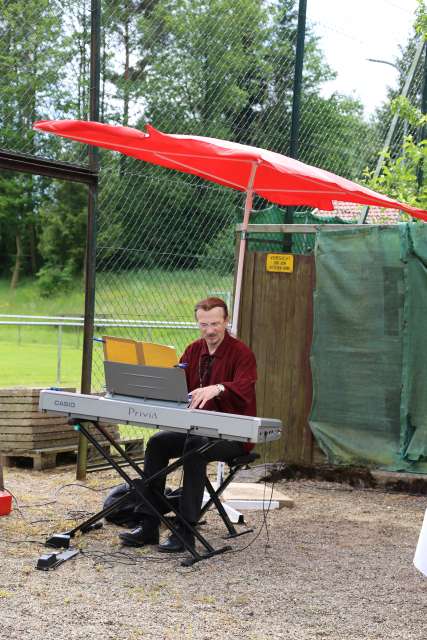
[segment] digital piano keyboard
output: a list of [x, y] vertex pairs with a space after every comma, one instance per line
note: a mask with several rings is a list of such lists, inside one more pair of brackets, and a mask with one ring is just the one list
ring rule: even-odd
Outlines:
[[41, 410], [68, 416], [71, 418], [92, 421], [101, 420], [123, 424], [130, 424], [142, 427], [182, 432], [190, 432], [195, 435], [200, 435], [216, 438], [257, 443], [269, 442], [280, 438], [282, 426], [281, 420], [201, 410], [188, 408], [186, 404], [181, 403], [145, 400], [128, 396], [111, 395], [97, 396], [74, 393], [57, 390], [41, 390], [40, 395], [39, 406]]

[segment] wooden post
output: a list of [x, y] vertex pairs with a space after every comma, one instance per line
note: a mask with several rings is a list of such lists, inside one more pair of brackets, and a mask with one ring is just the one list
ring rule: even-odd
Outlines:
[[231, 333], [235, 336], [237, 335], [241, 295], [241, 289], [247, 240], [247, 229], [253, 201], [253, 188], [258, 162], [253, 162], [246, 193], [245, 206], [242, 229], [241, 233], [239, 251], [235, 286]]

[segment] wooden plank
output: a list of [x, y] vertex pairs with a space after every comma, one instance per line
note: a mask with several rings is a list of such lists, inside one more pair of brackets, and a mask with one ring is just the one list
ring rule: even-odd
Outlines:
[[18, 396], [12, 397], [9, 396], [0, 398], [0, 413], [4, 411], [28, 411], [26, 410], [34, 411], [33, 407], [37, 408], [39, 404], [39, 397], [30, 397], [26, 398], [21, 396], [17, 397]]
[[[22, 387], [0, 388], [0, 405], [5, 399], [10, 398], [12, 402], [38, 402], [40, 391], [45, 389], [48, 387], [44, 386], [45, 387]], [[72, 392], [76, 391], [76, 387], [61, 387], [62, 391]]]
[[2, 434], [2, 444], [0, 448], [6, 443], [34, 442], [42, 439], [45, 442], [51, 442], [53, 446], [56, 440], [69, 438], [68, 439], [73, 441], [78, 438], [78, 433], [70, 429], [54, 433], [42, 434], [33, 433], [11, 434]]
[[[315, 233], [320, 230], [346, 230], [358, 228], [371, 228], [376, 227], [389, 229], [398, 226], [395, 224], [389, 224], [385, 225], [375, 224], [351, 224], [337, 224], [322, 223], [318, 224], [249, 224], [247, 228], [248, 233]], [[243, 232], [243, 224], [236, 224], [236, 232]]]
[[267, 446], [267, 456], [269, 460], [283, 459], [283, 451], [286, 441], [288, 425], [288, 416], [282, 400], [284, 379], [286, 372], [283, 364], [283, 349], [285, 348], [288, 329], [288, 314], [290, 299], [289, 290], [292, 279], [292, 274], [273, 273], [266, 271], [266, 254], [260, 253], [257, 257], [257, 290], [256, 299], [260, 301], [254, 318], [257, 328], [254, 332], [259, 338], [254, 344], [257, 356], [265, 350], [265, 353], [260, 360], [260, 377], [264, 378], [263, 395], [261, 402], [262, 414], [267, 417], [278, 417], [282, 419], [285, 430], [281, 440]]
[[[257, 287], [256, 300], [260, 302], [253, 318], [256, 324], [257, 343], [255, 347], [257, 356], [264, 351], [265, 352], [260, 361], [260, 375], [265, 379], [261, 404], [262, 414], [267, 417], [277, 417], [281, 418], [286, 428], [287, 422], [287, 415], [283, 412], [282, 399], [283, 378], [285, 374], [284, 367], [280, 365], [288, 327], [287, 312], [289, 297], [288, 292], [290, 281], [289, 274], [266, 272], [266, 254], [260, 253], [257, 257]], [[283, 459], [283, 450], [286, 437], [286, 429], [280, 441], [267, 445], [266, 450], [268, 459]]]
[[40, 393], [40, 390], [46, 387], [14, 387], [12, 388], [0, 388], [0, 397], [38, 397]]
[[[43, 440], [34, 442], [28, 441], [20, 443], [13, 443], [7, 442], [3, 444], [9, 450], [15, 452], [31, 449], [50, 448], [53, 444], [58, 447], [69, 446], [74, 446], [77, 448], [78, 444], [77, 440], [64, 439], [62, 440], [58, 440], [53, 442], [49, 440], [43, 441]], [[0, 454], [4, 455], [4, 449], [0, 450]]]
[[293, 289], [291, 293], [292, 305], [292, 315], [289, 319], [289, 326], [288, 339], [285, 347], [287, 379], [285, 383], [283, 396], [287, 396], [288, 400], [287, 404], [288, 424], [285, 457], [286, 461], [301, 462], [302, 450], [307, 448], [307, 443], [305, 444], [308, 411], [307, 402], [308, 398], [306, 386], [309, 380], [311, 385], [311, 376], [306, 374], [309, 366], [309, 348], [307, 351], [308, 303], [312, 298], [311, 274], [313, 258], [308, 256], [297, 256], [295, 274], [293, 281]]
[[[77, 433], [73, 427], [63, 422], [54, 424], [31, 426], [26, 426], [22, 425], [16, 426], [0, 426], [0, 438], [2, 434], [17, 434], [21, 433], [28, 434], [47, 434], [51, 433], [54, 434], [58, 432], [64, 432]], [[103, 425], [113, 437], [117, 436], [119, 432], [117, 426], [109, 424], [107, 425]], [[102, 437], [97, 429], [91, 426], [88, 431], [91, 433], [95, 433], [100, 437]]]
[[[294, 273], [267, 273], [265, 266], [266, 253], [254, 253], [252, 272], [245, 268], [242, 292], [242, 312], [246, 316], [241, 322], [241, 337], [254, 351], [257, 358], [258, 370], [257, 397], [258, 415], [280, 418], [285, 426], [281, 440], [267, 446], [267, 459], [272, 460], [284, 460], [296, 462], [310, 462], [312, 454], [312, 438], [307, 419], [311, 403], [311, 375], [309, 361], [312, 331], [312, 302], [314, 279], [314, 257], [294, 255]], [[246, 288], [246, 279], [253, 278]]]
[[42, 425], [34, 427], [35, 426], [0, 426], [0, 441], [3, 434], [46, 434], [72, 430], [72, 427], [64, 423], [57, 423], [59, 424]]
[[[59, 421], [56, 423], [30, 425], [26, 426], [21, 424], [17, 425], [8, 425], [0, 426], [0, 439], [2, 434], [12, 434], [27, 433], [31, 434], [50, 433], [55, 433], [59, 431], [74, 431], [72, 426], [68, 425], [67, 422]], [[114, 436], [119, 432], [116, 426], [108, 424], [102, 426], [106, 427], [110, 434]], [[91, 427], [89, 432], [98, 433], [93, 427]]]
[[253, 306], [254, 267], [255, 254], [251, 252], [246, 254], [245, 259], [243, 280], [245, 289], [244, 296], [242, 292], [238, 329], [238, 334], [248, 345], [251, 341], [252, 318], [251, 313]]
[[[6, 450], [11, 450], [15, 451], [24, 449], [26, 450], [31, 449], [50, 448], [53, 446], [57, 447], [67, 445], [78, 445], [78, 437], [65, 435], [62, 437], [42, 439], [44, 438], [26, 439], [18, 441], [8, 440], [3, 440], [0, 450], [1, 454]], [[108, 442], [104, 440], [98, 440], [99, 444], [103, 446]]]
[[41, 425], [58, 424], [62, 422], [64, 424], [66, 423], [66, 419], [62, 420], [57, 416], [38, 416], [40, 417], [28, 418], [0, 418], [0, 430], [2, 426], [34, 426]]
[[294, 256], [294, 271], [288, 274], [277, 273], [269, 274], [270, 288], [270, 295], [274, 300], [275, 311], [272, 317], [269, 329], [271, 333], [275, 333], [275, 327], [279, 327], [274, 359], [270, 358], [269, 367], [273, 372], [268, 376], [272, 382], [269, 390], [268, 403], [273, 406], [274, 415], [280, 416], [283, 422], [284, 430], [281, 440], [272, 445], [272, 451], [276, 453], [275, 458], [283, 461], [289, 451], [290, 434], [293, 427], [292, 405], [293, 399], [291, 388], [294, 371], [294, 359], [293, 354], [296, 347], [294, 332], [295, 302], [295, 284], [299, 268], [298, 256]]
[[299, 458], [304, 464], [311, 464], [313, 461], [313, 453], [315, 440], [309, 424], [309, 418], [311, 409], [313, 392], [311, 364], [310, 359], [313, 334], [313, 309], [314, 303], [313, 298], [315, 287], [315, 267], [314, 256], [308, 262], [309, 267], [306, 282], [306, 323], [305, 340], [303, 345], [302, 354], [303, 372], [302, 389], [304, 393], [305, 399], [302, 403], [301, 427], [302, 431], [301, 438], [301, 446]]
[[222, 499], [226, 502], [233, 501], [265, 501], [268, 503], [270, 500], [279, 502], [279, 508], [286, 507], [290, 508], [294, 506], [294, 500], [275, 488], [266, 487], [262, 484], [252, 483], [248, 483], [232, 482], [225, 490], [222, 495]]
[[[25, 411], [6, 411], [0, 410], [0, 420], [3, 421], [9, 419], [15, 421], [22, 419], [30, 419], [35, 421], [35, 422], [54, 418], [58, 419], [58, 414], [51, 412], [40, 412], [36, 410], [32, 411], [29, 410]], [[64, 415], [63, 420], [67, 419]]]

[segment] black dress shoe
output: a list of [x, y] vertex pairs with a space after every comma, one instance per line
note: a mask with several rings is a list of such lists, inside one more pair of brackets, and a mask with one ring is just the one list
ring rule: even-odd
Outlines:
[[[173, 534], [171, 534], [166, 541], [162, 543], [157, 547], [160, 552], [171, 553], [176, 553], [186, 551], [187, 549], [177, 536]], [[182, 535], [190, 547], [194, 548], [195, 543], [194, 536], [188, 533]]]
[[121, 539], [123, 545], [128, 546], [139, 547], [143, 547], [144, 545], [157, 544], [159, 543], [159, 535], [158, 530], [154, 531], [146, 531], [143, 526], [139, 526], [133, 530], [119, 534], [119, 538]]

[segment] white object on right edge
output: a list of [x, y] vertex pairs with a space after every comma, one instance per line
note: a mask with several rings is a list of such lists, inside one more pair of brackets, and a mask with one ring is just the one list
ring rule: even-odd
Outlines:
[[427, 510], [426, 510], [415, 554], [414, 559], [414, 564], [417, 569], [427, 577]]

